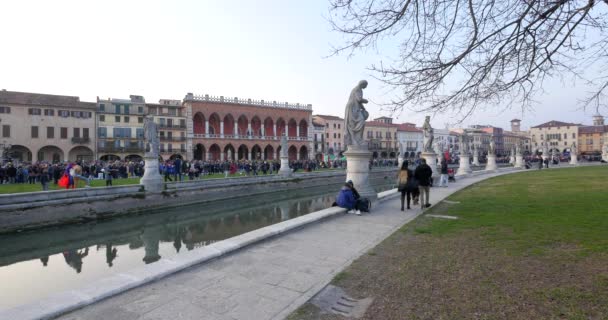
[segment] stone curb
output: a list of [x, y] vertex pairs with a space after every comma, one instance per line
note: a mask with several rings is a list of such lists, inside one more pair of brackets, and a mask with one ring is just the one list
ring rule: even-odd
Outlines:
[[[76, 309], [81, 308], [107, 298], [160, 279], [183, 270], [192, 266], [206, 262], [264, 240], [346, 212], [344, 208], [332, 207], [242, 234], [201, 248], [177, 255], [170, 259], [164, 259], [152, 264], [100, 279], [78, 290], [71, 290], [52, 295], [36, 303], [23, 305], [10, 309], [0, 311], [0, 319], [51, 319]], [[399, 194], [395, 188], [378, 194], [378, 200], [383, 200], [391, 198]]]

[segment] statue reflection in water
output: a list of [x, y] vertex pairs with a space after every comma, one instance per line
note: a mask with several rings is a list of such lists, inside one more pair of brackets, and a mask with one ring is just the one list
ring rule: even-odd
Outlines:
[[65, 260], [68, 265], [76, 270], [77, 274], [81, 272], [83, 263], [82, 259], [87, 256], [89, 252], [89, 248], [88, 247], [83, 250], [85, 251], [79, 250], [74, 250], [64, 251], [63, 254]]
[[117, 249], [110, 244], [107, 244], [106, 247], [106, 261], [109, 267], [112, 267], [113, 265], [113, 261], [117, 256]]

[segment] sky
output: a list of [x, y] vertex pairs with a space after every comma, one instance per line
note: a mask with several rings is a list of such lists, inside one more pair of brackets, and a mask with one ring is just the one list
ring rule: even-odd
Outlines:
[[[130, 94], [143, 95], [147, 102], [156, 102], [160, 99], [182, 99], [188, 93], [312, 104], [314, 114], [329, 114], [342, 116], [350, 90], [363, 78], [370, 82], [363, 95], [371, 101], [367, 107], [372, 117], [394, 116], [396, 123], [411, 122], [422, 125], [425, 115], [406, 110], [395, 116], [381, 110], [380, 104], [390, 100], [382, 83], [372, 77], [367, 67], [392, 58], [393, 45], [380, 46], [377, 51], [360, 52], [353, 57], [344, 55], [330, 56], [332, 45], [342, 44], [342, 35], [333, 31], [328, 21], [328, 0], [297, 1], [293, 0], [177, 0], [169, 1], [71, 0], [3, 1], [0, 24], [2, 47], [0, 51], [0, 89], [19, 91], [78, 96], [84, 101], [94, 101], [98, 98], [128, 98]], [[556, 79], [545, 84], [546, 95], [537, 96], [533, 111], [523, 111], [518, 107], [505, 111], [503, 106], [490, 106], [467, 119], [460, 126], [484, 123], [508, 129], [512, 118], [522, 119], [522, 127], [526, 128], [552, 120], [591, 124], [591, 117], [595, 110], [581, 110], [578, 101], [583, 99], [588, 89], [568, 81]], [[446, 113], [433, 115], [431, 123], [438, 129], [454, 122], [458, 115]]]

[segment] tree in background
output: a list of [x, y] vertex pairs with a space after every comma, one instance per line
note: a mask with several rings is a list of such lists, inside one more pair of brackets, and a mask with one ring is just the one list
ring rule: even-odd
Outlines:
[[388, 65], [382, 64], [369, 66], [377, 78], [398, 91], [399, 95], [389, 104], [391, 111], [399, 111], [406, 107], [425, 112], [458, 112], [465, 118], [481, 106], [503, 105], [510, 107], [515, 104], [529, 108], [534, 96], [542, 91], [544, 80], [551, 77], [568, 75], [596, 89], [582, 100], [584, 107], [592, 104], [597, 107], [602, 103], [604, 92], [608, 86], [608, 77], [598, 74], [589, 76], [589, 70], [601, 72], [608, 66], [607, 29], [608, 0], [598, 1], [586, 0], [377, 0], [330, 0], [330, 22], [335, 30], [345, 35], [346, 42], [332, 50], [335, 55], [344, 52], [354, 54], [359, 50], [373, 49], [390, 44], [397, 46], [398, 56]]

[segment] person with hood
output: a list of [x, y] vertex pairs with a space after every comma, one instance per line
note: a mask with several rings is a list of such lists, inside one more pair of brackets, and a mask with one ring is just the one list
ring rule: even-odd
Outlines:
[[344, 184], [336, 198], [336, 204], [340, 207], [344, 208], [348, 210], [348, 212], [354, 211], [355, 214], [359, 215], [362, 213], [358, 210], [357, 205], [357, 200], [356, 195], [358, 196], [357, 192], [354, 188], [352, 182], [349, 181]]

